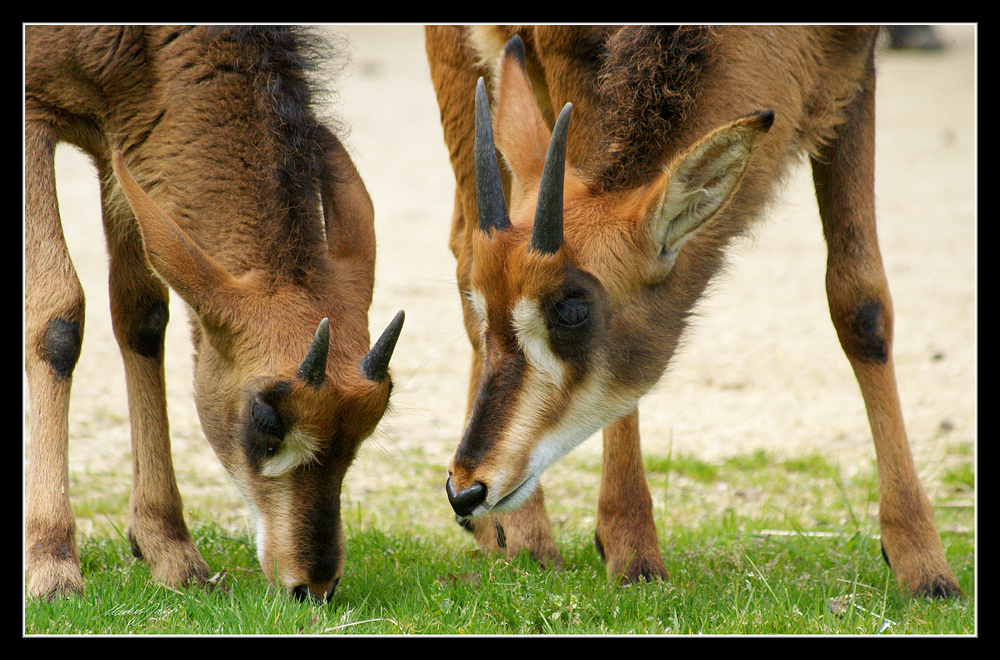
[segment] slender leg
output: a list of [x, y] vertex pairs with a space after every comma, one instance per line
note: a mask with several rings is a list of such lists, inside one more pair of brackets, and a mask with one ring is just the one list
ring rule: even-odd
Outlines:
[[945, 558], [942, 544], [934, 523], [932, 507], [918, 479], [906, 434], [896, 386], [892, 357], [893, 315], [889, 291], [877, 243], [874, 207], [874, 103], [875, 81], [873, 67], [860, 94], [849, 110], [847, 121], [838, 130], [838, 138], [813, 164], [813, 173], [828, 252], [826, 286], [831, 314], [841, 344], [853, 368], [864, 399], [875, 445], [880, 493], [880, 520], [883, 553], [900, 582], [916, 595], [951, 596], [960, 594], [958, 583]]
[[110, 259], [109, 285], [113, 328], [124, 361], [132, 438], [133, 490], [131, 497], [129, 535], [133, 553], [145, 560], [155, 580], [173, 585], [210, 576], [208, 567], [191, 540], [183, 515], [183, 507], [173, 468], [166, 404], [164, 368], [164, 335], [168, 318], [168, 290], [149, 270], [142, 249], [141, 238], [133, 220], [109, 218], [106, 211], [105, 225]]
[[661, 557], [652, 511], [652, 502], [642, 465], [637, 409], [630, 414], [605, 427], [603, 431], [603, 460], [595, 539], [598, 549], [605, 561], [609, 580], [613, 582], [633, 583], [642, 580], [666, 579], [667, 573]]
[[516, 558], [522, 551], [527, 551], [532, 559], [544, 566], [555, 567], [562, 565], [562, 559], [557, 548], [545, 505], [542, 488], [540, 484], [529, 499], [520, 507], [514, 511], [462, 522], [475, 537], [479, 546], [486, 550], [503, 554], [509, 559]]
[[72, 375], [79, 355], [84, 325], [84, 295], [63, 236], [55, 186], [54, 156], [56, 140], [55, 131], [48, 122], [28, 119], [25, 128], [25, 359], [30, 401], [30, 429], [25, 511], [25, 541], [27, 589], [30, 595], [51, 598], [83, 591], [75, 538], [75, 520], [69, 498], [68, 463], [68, 414]]

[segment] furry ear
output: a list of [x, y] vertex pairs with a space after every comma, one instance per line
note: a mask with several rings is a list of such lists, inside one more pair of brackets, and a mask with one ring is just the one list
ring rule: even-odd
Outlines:
[[671, 260], [686, 241], [718, 215], [724, 208], [738, 188], [746, 172], [754, 150], [773, 123], [774, 111], [768, 110], [737, 120], [710, 133], [672, 161], [665, 169], [662, 175], [647, 188], [647, 196], [655, 200], [650, 218], [650, 233], [661, 247], [661, 257]]
[[220, 325], [231, 316], [239, 298], [238, 285], [232, 276], [226, 271], [171, 219], [166, 216], [133, 177], [119, 152], [114, 152], [112, 160], [114, 171], [139, 225], [148, 264], [156, 274], [178, 294], [204, 320]]
[[513, 176], [515, 187], [523, 191], [536, 189], [540, 178], [552, 132], [546, 123], [533, 93], [526, 66], [524, 45], [520, 37], [515, 35], [507, 42], [501, 59], [499, 81], [496, 92], [495, 115], [495, 142]]

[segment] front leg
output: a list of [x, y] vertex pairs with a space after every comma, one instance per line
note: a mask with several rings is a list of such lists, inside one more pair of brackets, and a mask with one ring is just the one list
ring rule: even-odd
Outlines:
[[56, 191], [54, 160], [56, 137], [52, 124], [37, 117], [37, 111], [26, 104], [25, 138], [24, 283], [24, 355], [30, 403], [30, 433], [25, 487], [24, 534], [26, 584], [28, 596], [52, 598], [80, 593], [84, 587], [77, 554], [75, 519], [69, 497], [68, 414], [73, 373], [80, 353], [85, 317], [85, 298], [63, 235]]
[[173, 468], [167, 415], [164, 366], [164, 338], [168, 316], [168, 292], [165, 286], [153, 276], [146, 263], [138, 232], [129, 227], [133, 220], [104, 219], [110, 258], [110, 296], [113, 327], [125, 366], [132, 444], [133, 483], [128, 534], [133, 554], [145, 561], [154, 580], [167, 584], [179, 584], [210, 577], [209, 568], [192, 541], [183, 516], [183, 506]]
[[606, 426], [603, 431], [603, 460], [595, 539], [598, 551], [606, 563], [608, 579], [614, 583], [630, 583], [668, 578], [660, 551], [652, 511], [652, 502], [645, 476], [641, 456], [637, 409], [630, 414]]
[[543, 492], [540, 485], [528, 500], [519, 508], [510, 512], [474, 519], [461, 519], [460, 524], [474, 536], [479, 546], [489, 552], [502, 554], [508, 559], [514, 559], [523, 551], [527, 551], [533, 560], [546, 567], [558, 567], [563, 563], [556, 544], [545, 506]]

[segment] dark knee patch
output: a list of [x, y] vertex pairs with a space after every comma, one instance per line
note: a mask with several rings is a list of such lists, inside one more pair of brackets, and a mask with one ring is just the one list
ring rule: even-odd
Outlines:
[[50, 321], [43, 336], [41, 348], [41, 356], [53, 369], [60, 378], [68, 378], [72, 373], [80, 355], [82, 340], [80, 329], [78, 323], [58, 318]]
[[869, 299], [859, 306], [849, 325], [850, 337], [850, 349], [853, 354], [865, 360], [881, 364], [887, 362], [889, 355], [889, 345], [886, 327], [887, 323], [885, 307], [878, 301], [873, 299]]
[[163, 347], [163, 343], [166, 327], [169, 320], [169, 311], [166, 303], [160, 299], [148, 303], [144, 313], [132, 329], [129, 336], [129, 345], [131, 349], [141, 356], [153, 359], [161, 358]]

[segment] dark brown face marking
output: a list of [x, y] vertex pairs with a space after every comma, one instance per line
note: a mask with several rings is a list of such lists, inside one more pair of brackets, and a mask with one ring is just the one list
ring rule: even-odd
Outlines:
[[455, 456], [455, 468], [471, 471], [475, 469], [491, 451], [507, 423], [508, 414], [520, 389], [526, 366], [524, 354], [518, 349], [504, 355], [499, 363], [485, 365], [470, 417]]
[[300, 566], [304, 568], [311, 582], [324, 584], [335, 578], [343, 563], [343, 546], [340, 510], [340, 495], [343, 472], [336, 463], [324, 457], [317, 463], [304, 469], [304, 483], [303, 495], [296, 504], [304, 523], [296, 527], [297, 537], [295, 546], [298, 550]]
[[571, 266], [567, 266], [562, 284], [541, 302], [549, 335], [549, 347], [558, 358], [569, 365], [578, 378], [587, 372], [588, 357], [593, 354], [593, 347], [602, 333], [607, 307], [603, 290], [596, 278], [586, 272]]

